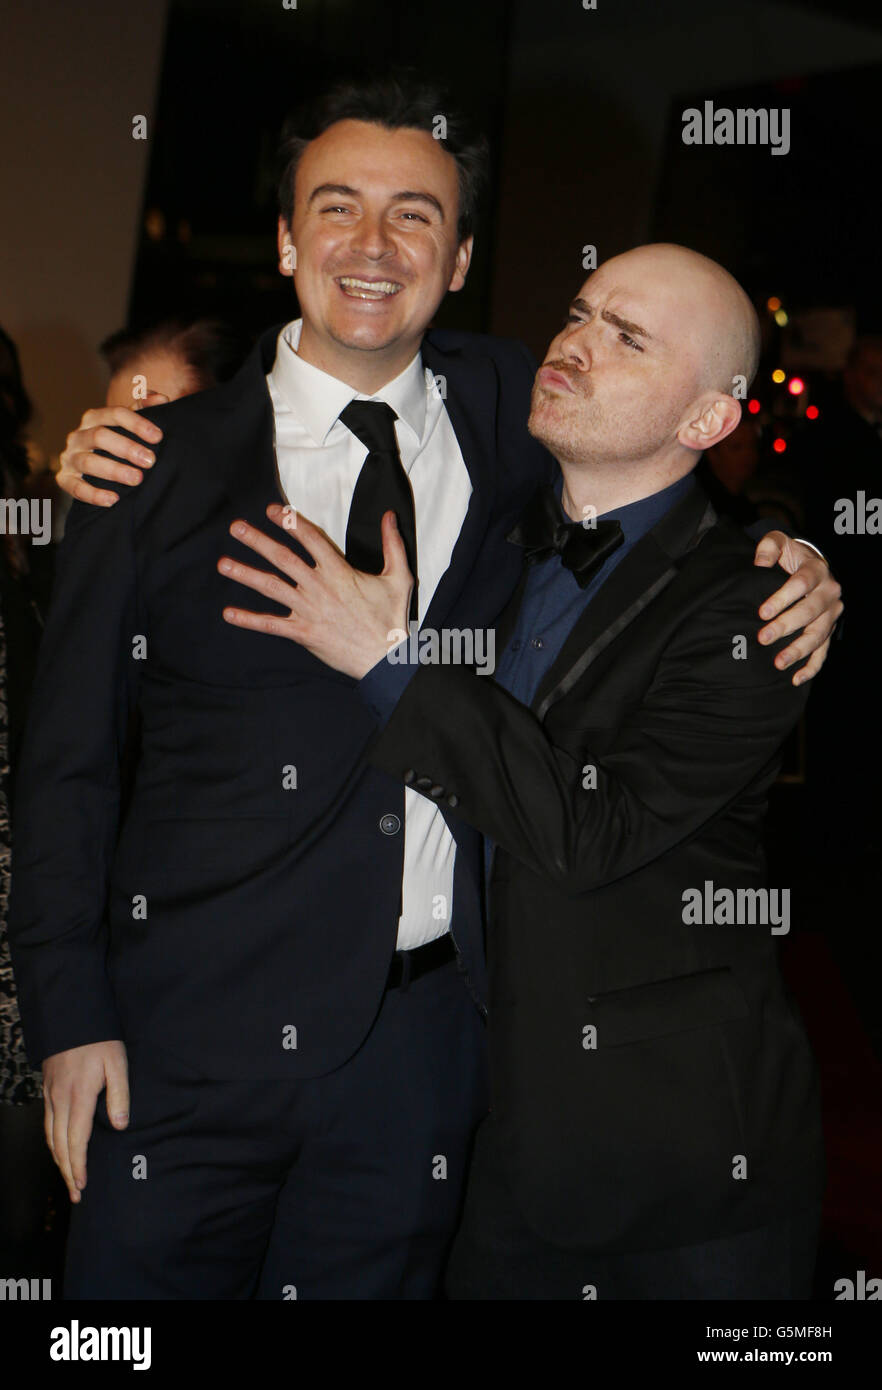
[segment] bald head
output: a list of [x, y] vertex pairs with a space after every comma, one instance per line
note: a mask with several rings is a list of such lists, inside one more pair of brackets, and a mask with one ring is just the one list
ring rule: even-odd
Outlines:
[[748, 296], [731, 274], [715, 261], [688, 248], [669, 243], [656, 243], [634, 249], [604, 263], [604, 271], [622, 272], [632, 286], [650, 288], [662, 313], [672, 314], [672, 330], [676, 319], [688, 330], [688, 340], [681, 343], [697, 372], [696, 384], [700, 388], [732, 393], [734, 378], [744, 377], [749, 385], [757, 371], [761, 347], [760, 325], [756, 312]]
[[723, 267], [697, 252], [666, 242], [637, 248], [604, 262], [590, 277], [571, 304], [564, 327], [551, 344], [533, 391], [529, 430], [556, 455], [565, 471], [581, 470], [595, 491], [620, 502], [657, 490], [693, 468], [701, 452], [719, 442], [737, 426], [745, 387], [755, 375], [760, 351], [760, 327], [749, 297]]

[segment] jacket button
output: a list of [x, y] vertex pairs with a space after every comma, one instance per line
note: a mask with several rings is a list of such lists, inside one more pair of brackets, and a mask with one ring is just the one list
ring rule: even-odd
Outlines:
[[428, 791], [433, 785], [432, 777], [424, 776], [416, 777], [415, 784], [416, 788], [422, 791]]
[[459, 803], [459, 799], [456, 795], [452, 795], [447, 799], [447, 803], [450, 808], [455, 808]]
[[436, 800], [444, 794], [444, 787], [439, 784], [433, 784], [429, 790], [429, 797]]
[[394, 835], [400, 830], [401, 824], [400, 819], [397, 815], [389, 813], [382, 816], [379, 822], [379, 826], [382, 832], [387, 835]]
[[403, 780], [406, 785], [411, 785], [414, 781], [416, 777], [416, 773], [414, 769], [411, 768], [406, 770], [403, 774]]

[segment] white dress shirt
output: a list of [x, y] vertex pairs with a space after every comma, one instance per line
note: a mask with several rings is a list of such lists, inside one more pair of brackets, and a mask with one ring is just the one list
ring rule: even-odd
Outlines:
[[[373, 396], [366, 396], [297, 356], [302, 319], [287, 324], [279, 336], [275, 362], [267, 378], [274, 416], [276, 461], [281, 488], [287, 502], [319, 527], [344, 551], [347, 521], [356, 482], [368, 449], [337, 417], [352, 400], [379, 400], [389, 404], [398, 416], [395, 427], [401, 460], [412, 486], [416, 518], [419, 618], [421, 624], [442, 575], [447, 569], [467, 511], [472, 489], [469, 475], [441, 395], [418, 353], [405, 369]], [[414, 949], [448, 932], [452, 912], [455, 845], [441, 813], [434, 803], [408, 787], [405, 791], [404, 858], [401, 913], [397, 949]]]

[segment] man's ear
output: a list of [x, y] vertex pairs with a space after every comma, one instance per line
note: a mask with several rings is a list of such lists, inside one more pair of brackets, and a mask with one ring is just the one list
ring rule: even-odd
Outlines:
[[741, 418], [741, 403], [730, 395], [715, 395], [706, 393], [687, 414], [685, 422], [680, 426], [677, 435], [678, 442], [686, 448], [702, 452], [717, 444], [736, 428]]
[[278, 232], [277, 241], [279, 257], [279, 270], [282, 275], [292, 278], [296, 265], [296, 252], [293, 243], [291, 231], [283, 216], [278, 217]]
[[461, 242], [457, 250], [454, 271], [448, 288], [451, 293], [462, 289], [465, 283], [472, 255], [474, 237], [470, 236]]

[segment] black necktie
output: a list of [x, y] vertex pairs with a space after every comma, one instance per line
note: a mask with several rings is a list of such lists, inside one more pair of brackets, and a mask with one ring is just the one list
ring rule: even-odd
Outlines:
[[346, 560], [361, 572], [379, 574], [383, 567], [381, 517], [388, 509], [395, 512], [414, 582], [410, 613], [412, 620], [417, 614], [417, 569], [415, 512], [412, 489], [400, 458], [394, 426], [397, 415], [387, 403], [378, 401], [352, 401], [340, 414], [339, 419], [369, 450], [357, 479], [350, 508], [345, 539]]
[[523, 547], [527, 562], [540, 562], [555, 554], [559, 555], [564, 566], [572, 571], [580, 587], [584, 589], [609, 555], [623, 543], [624, 537], [620, 523], [615, 520], [595, 521], [593, 527], [572, 521], [566, 516], [552, 487], [547, 485], [536, 493], [507, 539]]

